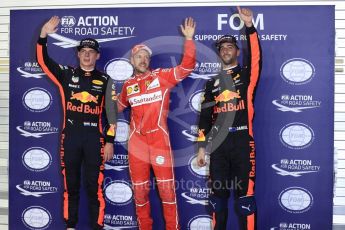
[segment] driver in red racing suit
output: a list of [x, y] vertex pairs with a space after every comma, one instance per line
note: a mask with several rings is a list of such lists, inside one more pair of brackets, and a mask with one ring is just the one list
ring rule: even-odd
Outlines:
[[131, 107], [130, 135], [129, 136], [129, 162], [130, 174], [133, 186], [138, 221], [140, 229], [152, 229], [152, 219], [150, 214], [149, 187], [150, 167], [152, 166], [158, 186], [159, 192], [163, 205], [163, 213], [167, 230], [176, 229], [180, 229], [176, 200], [174, 181], [173, 162], [173, 157], [171, 149], [167, 124], [167, 117], [169, 109], [169, 101], [171, 88], [188, 76], [193, 70], [195, 66], [195, 45], [192, 39], [195, 31], [195, 24], [192, 18], [186, 18], [183, 27], [181, 24], [181, 30], [185, 38], [184, 53], [181, 64], [173, 68], [149, 70], [150, 57], [152, 52], [148, 46], [142, 44], [134, 46], [132, 50], [131, 62], [135, 71], [134, 76], [125, 82], [118, 100], [118, 107], [120, 112], [127, 107]]

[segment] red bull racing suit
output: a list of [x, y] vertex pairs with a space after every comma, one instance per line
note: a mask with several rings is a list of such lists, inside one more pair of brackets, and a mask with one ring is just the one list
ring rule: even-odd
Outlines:
[[149, 186], [150, 167], [152, 166], [158, 186], [159, 192], [163, 205], [163, 212], [166, 224], [166, 229], [180, 229], [176, 203], [176, 197], [174, 184], [173, 157], [171, 149], [167, 124], [167, 119], [169, 108], [169, 101], [171, 88], [188, 76], [193, 71], [195, 64], [195, 43], [191, 40], [186, 40], [184, 47], [184, 55], [181, 64], [174, 68], [162, 69], [156, 69], [143, 74], [137, 75], [125, 82], [118, 100], [118, 106], [120, 111], [127, 107], [131, 107], [130, 135], [129, 136], [129, 160], [130, 174], [133, 186], [136, 206], [136, 211], [140, 229], [152, 229], [152, 219], [150, 213], [149, 190]]
[[61, 160], [62, 172], [64, 179], [64, 201], [63, 205], [64, 213], [64, 218], [68, 228], [75, 228], [78, 220], [79, 193], [80, 187], [81, 169], [83, 163], [83, 176], [88, 197], [88, 205], [90, 212], [90, 221], [92, 225], [92, 229], [102, 229], [105, 204], [102, 189], [104, 162], [103, 156], [104, 138], [106, 142], [113, 143], [114, 137], [114, 131], [109, 128], [102, 128], [102, 112], [106, 104], [108, 124], [115, 124], [116, 120], [116, 110], [115, 93], [112, 80], [109, 76], [96, 70], [89, 72], [84, 71], [80, 67], [75, 68], [59, 65], [49, 58], [47, 50], [47, 38], [40, 38], [37, 43], [36, 50], [37, 59], [39, 64], [48, 77], [58, 88], [60, 94], [64, 116], [63, 121], [63, 126], [61, 138]]
[[[246, 35], [248, 43], [248, 65], [244, 67], [236, 66], [223, 70], [215, 77], [206, 83], [204, 98], [201, 111], [199, 123], [199, 147], [206, 147], [211, 141], [210, 176], [212, 187], [212, 195], [209, 203], [214, 207], [215, 214], [215, 229], [226, 229], [228, 198], [230, 194], [230, 188], [234, 189], [240, 222], [241, 229], [255, 229], [255, 203], [254, 196], [255, 174], [255, 146], [253, 136], [254, 100], [256, 86], [258, 82], [261, 69], [261, 49], [257, 33], [254, 27], [246, 28]], [[230, 185], [239, 185], [234, 188]]]

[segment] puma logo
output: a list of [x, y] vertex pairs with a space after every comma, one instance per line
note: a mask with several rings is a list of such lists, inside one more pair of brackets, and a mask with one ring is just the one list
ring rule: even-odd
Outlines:
[[208, 202], [212, 205], [213, 209], [216, 209], [216, 206], [215, 208], [216, 204], [217, 203], [214, 203], [211, 201]]
[[241, 207], [244, 209], [248, 209], [246, 210], [250, 211], [250, 207], [251, 205], [249, 203], [248, 207], [242, 205]]

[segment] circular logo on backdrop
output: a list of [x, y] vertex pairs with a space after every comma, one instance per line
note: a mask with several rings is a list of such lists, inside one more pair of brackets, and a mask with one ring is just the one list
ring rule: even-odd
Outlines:
[[42, 88], [32, 88], [25, 92], [22, 99], [24, 107], [30, 111], [33, 112], [43, 112], [49, 109], [50, 106], [52, 102], [52, 97], [50, 93], [46, 90]]
[[313, 197], [311, 193], [307, 190], [303, 188], [299, 187], [290, 187], [282, 191], [279, 195], [279, 203], [282, 208], [286, 211], [292, 213], [301, 213], [305, 212], [309, 210], [313, 204]]
[[188, 230], [205, 230], [212, 229], [212, 220], [211, 216], [205, 215], [200, 215], [193, 217], [188, 223]]
[[314, 139], [314, 133], [312, 129], [308, 126], [305, 124], [295, 122], [297, 123], [291, 123], [283, 127], [280, 132], [280, 139], [283, 144], [287, 147], [293, 149], [303, 149], [310, 146], [312, 143]]
[[61, 19], [61, 25], [64, 27], [72, 27], [76, 24], [76, 20], [74, 16], [63, 16]]
[[115, 58], [117, 59], [113, 59], [108, 62], [105, 67], [105, 71], [113, 80], [118, 81], [124, 81], [131, 77], [132, 76], [134, 71], [133, 68], [133, 67], [127, 59], [123, 58]]
[[315, 68], [312, 63], [304, 59], [300, 58], [296, 58], [288, 60], [287, 61], [283, 63], [280, 69], [280, 72], [283, 79], [290, 84], [297, 85], [305, 84], [306, 83], [310, 82], [313, 77], [315, 74]]
[[25, 167], [31, 171], [33, 171], [37, 172], [46, 170], [51, 165], [52, 159], [52, 158], [49, 152], [45, 149], [38, 147], [33, 147], [28, 149], [23, 153], [22, 158], [22, 162]]
[[27, 228], [34, 230], [43, 230], [48, 228], [51, 223], [52, 220], [51, 215], [48, 210], [42, 207], [38, 206], [32, 206], [25, 209], [22, 214], [22, 221]]
[[133, 194], [131, 187], [128, 183], [121, 181], [115, 181], [111, 182], [105, 186], [104, 191], [105, 197], [108, 202], [114, 205], [121, 206], [129, 204], [131, 202]]
[[199, 167], [197, 163], [197, 157], [198, 156], [194, 155], [190, 158], [188, 163], [190, 172], [194, 175], [200, 178], [207, 178], [209, 175], [210, 156], [208, 153], [207, 153], [205, 157], [206, 159], [206, 165], [202, 167]]
[[129, 133], [129, 123], [125, 120], [120, 119], [117, 121], [117, 125], [115, 138], [115, 142], [122, 143], [124, 143], [128, 141]]
[[204, 99], [204, 90], [201, 90], [194, 92], [191, 97], [190, 96], [189, 103], [190, 107], [194, 112], [199, 113], [201, 112], [201, 104]]

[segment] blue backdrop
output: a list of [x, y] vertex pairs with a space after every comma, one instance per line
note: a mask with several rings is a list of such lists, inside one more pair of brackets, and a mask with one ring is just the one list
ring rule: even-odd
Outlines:
[[[205, 82], [217, 73], [220, 67], [214, 48], [214, 41], [223, 34], [236, 35], [243, 50], [241, 58], [245, 59], [246, 51], [242, 25], [234, 7], [210, 7], [124, 8], [103, 9], [21, 10], [11, 11], [10, 64], [10, 196], [9, 229], [63, 229], [62, 204], [62, 180], [59, 163], [59, 134], [61, 130], [62, 114], [58, 92], [39, 67], [35, 59], [35, 46], [41, 26], [53, 15], [58, 15], [61, 19], [59, 30], [48, 39], [49, 53], [58, 63], [76, 65], [75, 46], [82, 37], [92, 37], [98, 39], [101, 45], [101, 59], [98, 63], [98, 68], [108, 73], [116, 82], [116, 87], [119, 92], [123, 83], [132, 73], [132, 68], [128, 63], [129, 53], [132, 46], [143, 42], [153, 49], [152, 67], [169, 67], [178, 64], [181, 58], [183, 41], [178, 27], [186, 16], [191, 16], [198, 22], [195, 37], [197, 45], [197, 64], [193, 73], [172, 91], [168, 123], [175, 157], [175, 169], [178, 205], [182, 229], [211, 229], [211, 215], [207, 200], [211, 191], [206, 186], [208, 167], [198, 168], [195, 161], [198, 115]], [[256, 174], [257, 172], [256, 193], [258, 205], [258, 229], [321, 229], [332, 229], [333, 147], [334, 56], [334, 6], [292, 6], [266, 7], [251, 7], [254, 12], [254, 23], [259, 33], [263, 52], [263, 65], [261, 79], [256, 93], [254, 132], [257, 149]], [[128, 160], [126, 148], [128, 133], [128, 110], [119, 118], [116, 142], [116, 155], [106, 166], [104, 186], [106, 202], [105, 229], [137, 229], [137, 224], [128, 170]], [[164, 229], [160, 204], [155, 186], [152, 182], [152, 211], [156, 229]], [[81, 216], [78, 229], [87, 229], [87, 214], [84, 194], [81, 204]], [[237, 229], [236, 219], [232, 211], [228, 229]]]

